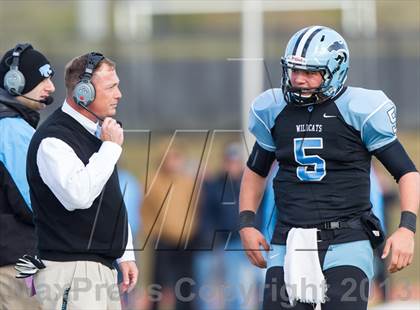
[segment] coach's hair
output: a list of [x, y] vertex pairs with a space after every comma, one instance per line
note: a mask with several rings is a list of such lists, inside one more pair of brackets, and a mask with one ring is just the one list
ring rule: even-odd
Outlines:
[[[84, 72], [86, 67], [89, 53], [76, 57], [66, 64], [65, 69], [64, 77], [66, 90], [67, 90], [67, 94], [71, 94], [77, 84], [80, 80]], [[116, 68], [116, 63], [109, 59], [105, 57], [105, 58], [101, 60], [95, 69], [93, 73], [97, 70], [104, 65], [107, 65], [114, 69]]]

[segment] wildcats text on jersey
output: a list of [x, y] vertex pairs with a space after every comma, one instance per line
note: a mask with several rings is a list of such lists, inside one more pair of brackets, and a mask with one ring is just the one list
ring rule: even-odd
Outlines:
[[322, 132], [322, 124], [298, 124], [300, 125], [296, 125], [296, 130], [298, 133], [301, 132]]

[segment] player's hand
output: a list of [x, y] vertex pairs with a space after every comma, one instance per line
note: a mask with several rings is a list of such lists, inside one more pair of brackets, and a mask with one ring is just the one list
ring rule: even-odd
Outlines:
[[109, 117], [108, 117], [106, 118], [105, 118], [102, 124], [101, 133], [101, 140], [104, 141], [108, 141], [116, 143], [120, 145], [120, 147], [123, 143], [124, 138], [123, 134], [123, 130], [119, 124], [113, 119]]
[[123, 280], [120, 286], [121, 293], [127, 292], [128, 293], [133, 289], [137, 282], [138, 276], [138, 270], [136, 265], [134, 261], [124, 261], [119, 264], [119, 267], [123, 277]]
[[246, 254], [251, 263], [256, 266], [262, 268], [266, 268], [267, 264], [265, 260], [262, 255], [261, 246], [268, 252], [270, 248], [267, 242], [261, 232], [256, 229], [252, 227], [245, 227], [239, 231], [241, 238], [243, 247], [246, 252]]
[[388, 270], [391, 274], [392, 273], [399, 271], [411, 264], [413, 260], [414, 246], [414, 233], [408, 229], [401, 227], [389, 237], [386, 242], [383, 253], [381, 258], [384, 259], [392, 252], [391, 261]]

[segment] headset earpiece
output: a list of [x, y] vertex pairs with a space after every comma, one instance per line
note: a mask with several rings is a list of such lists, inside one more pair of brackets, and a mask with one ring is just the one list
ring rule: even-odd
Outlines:
[[88, 55], [87, 63], [83, 75], [82, 73], [81, 79], [76, 85], [73, 91], [73, 98], [76, 103], [84, 107], [88, 107], [95, 99], [96, 93], [94, 86], [91, 82], [93, 72], [97, 66], [104, 58], [103, 54], [93, 52]]
[[25, 86], [25, 78], [23, 74], [19, 70], [19, 60], [20, 56], [25, 50], [29, 48], [33, 48], [31, 44], [25, 43], [27, 44], [17, 44], [13, 51], [12, 56], [12, 62], [10, 66], [10, 70], [5, 74], [4, 81], [4, 88], [9, 94], [14, 95], [20, 95], [23, 90]]
[[94, 100], [96, 95], [95, 89], [93, 85], [90, 80], [81, 80], [75, 87], [73, 91], [73, 98], [75, 102], [79, 105], [82, 105], [86, 107], [90, 105]]
[[21, 94], [25, 86], [25, 79], [23, 75], [19, 70], [15, 69], [11, 69], [5, 74], [4, 81], [4, 88], [12, 95], [16, 95]]

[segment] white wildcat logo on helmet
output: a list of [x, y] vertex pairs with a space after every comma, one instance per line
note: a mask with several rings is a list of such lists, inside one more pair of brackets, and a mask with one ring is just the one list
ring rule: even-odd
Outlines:
[[[312, 26], [300, 30], [292, 36], [287, 45], [285, 53], [281, 60], [283, 69], [282, 88], [284, 97], [287, 103], [292, 103], [300, 106], [304, 106], [321, 103], [334, 96], [341, 90], [346, 79], [349, 65], [349, 51], [344, 38], [334, 30], [327, 27], [319, 26]], [[290, 77], [292, 70], [318, 71], [322, 74], [323, 80], [322, 84], [317, 89], [307, 89], [292, 87]]]
[[39, 68], [39, 71], [41, 75], [42, 76], [46, 78], [50, 77], [52, 75], [53, 71], [50, 65], [51, 64], [47, 64], [43, 65], [43, 66]]

